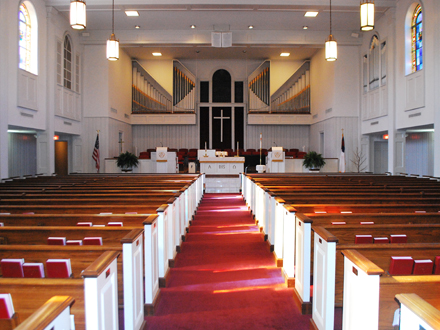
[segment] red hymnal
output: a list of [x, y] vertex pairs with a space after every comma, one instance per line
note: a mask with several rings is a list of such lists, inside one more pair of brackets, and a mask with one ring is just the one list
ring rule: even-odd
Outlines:
[[79, 222], [78, 221], [77, 226], [82, 226], [91, 227], [93, 225], [92, 222]]
[[84, 237], [83, 242], [84, 245], [102, 245], [102, 237]]
[[0, 295], [0, 319], [8, 319], [12, 318], [15, 312], [14, 309], [11, 295], [8, 293], [3, 293], [1, 294]]
[[432, 274], [433, 270], [433, 261], [428, 259], [429, 260], [414, 260], [414, 264], [413, 273], [415, 275], [428, 275]]
[[436, 256], [434, 260], [434, 274], [439, 275], [440, 275], [440, 256]]
[[368, 244], [373, 243], [373, 239], [372, 235], [356, 235], [355, 242], [355, 244]]
[[82, 245], [82, 240], [67, 240], [66, 243], [66, 245]]
[[49, 259], [46, 261], [47, 277], [52, 278], [68, 278], [72, 275], [70, 259]]
[[389, 243], [389, 238], [387, 237], [376, 237], [373, 239], [375, 244], [382, 244]]
[[390, 243], [407, 243], [407, 235], [403, 234], [399, 235], [390, 235]]
[[43, 278], [45, 277], [44, 272], [44, 268], [43, 263], [24, 263], [23, 266], [24, 277], [27, 278]]
[[332, 225], [344, 225], [347, 223], [345, 222], [341, 222], [343, 221], [339, 222], [332, 222]]
[[66, 237], [48, 237], [47, 242], [48, 245], [66, 245]]
[[122, 227], [123, 225], [123, 223], [121, 222], [110, 222], [109, 221], [108, 226], [117, 226]]
[[36, 213], [32, 212], [23, 212], [23, 215], [33, 215]]
[[137, 212], [125, 212], [125, 214], [137, 214]]
[[3, 277], [16, 278], [20, 278], [24, 277], [23, 271], [23, 267], [24, 259], [2, 259], [1, 262], [2, 275]]
[[389, 270], [389, 274], [392, 275], [408, 275], [412, 274], [412, 272], [414, 261], [412, 257], [408, 256], [392, 256], [391, 259]]
[[374, 222], [370, 221], [365, 221], [367, 222], [363, 221], [365, 222], [360, 222], [361, 225], [374, 225]]

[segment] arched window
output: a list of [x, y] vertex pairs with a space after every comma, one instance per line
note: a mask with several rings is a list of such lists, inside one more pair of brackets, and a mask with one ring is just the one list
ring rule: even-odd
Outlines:
[[18, 49], [19, 57], [19, 68], [30, 72], [37, 75], [37, 59], [38, 47], [37, 49], [38, 37], [37, 21], [34, 8], [29, 1], [25, 1], [20, 4], [18, 13], [19, 35]]
[[30, 70], [31, 54], [31, 22], [30, 18], [29, 13], [23, 2], [19, 9], [19, 68], [29, 71]]
[[423, 22], [422, 7], [418, 4], [415, 9], [412, 17], [411, 26], [411, 52], [412, 68], [412, 72], [420, 71], [423, 67], [423, 41], [422, 37], [423, 27]]
[[72, 47], [70, 39], [68, 35], [66, 35], [64, 39], [64, 57], [63, 55], [64, 61], [63, 65], [64, 77], [64, 84], [63, 84], [65, 88], [72, 89], [72, 64], [73, 60], [72, 55]]
[[231, 103], [231, 76], [228, 71], [224, 70], [225, 69], [221, 69], [216, 71], [213, 75], [212, 82], [212, 102], [220, 102]]

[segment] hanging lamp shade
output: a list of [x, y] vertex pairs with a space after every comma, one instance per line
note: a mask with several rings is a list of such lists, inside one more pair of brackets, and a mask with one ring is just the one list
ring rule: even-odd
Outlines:
[[119, 40], [117, 40], [114, 33], [112, 33], [110, 37], [111, 38], [107, 40], [107, 59], [111, 61], [114, 61], [119, 60]]
[[75, 29], [80, 30], [85, 28], [86, 26], [86, 4], [84, 0], [72, 0], [70, 3], [70, 24], [73, 29]]
[[369, 31], [374, 29], [374, 0], [362, 0], [361, 4], [360, 5], [360, 27], [362, 31]]
[[337, 43], [336, 41], [331, 34], [330, 34], [326, 42], [325, 43], [325, 59], [328, 61], [333, 61], [337, 60]]

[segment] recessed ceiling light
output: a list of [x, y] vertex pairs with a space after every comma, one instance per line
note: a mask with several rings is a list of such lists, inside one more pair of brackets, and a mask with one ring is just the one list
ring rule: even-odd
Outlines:
[[195, 25], [191, 25], [190, 27], [191, 29], [195, 29], [197, 27]]
[[126, 16], [133, 17], [139, 16], [139, 12], [134, 10], [126, 10], [125, 12]]
[[253, 25], [249, 25], [248, 27], [249, 29], [253, 29], [255, 27]]
[[318, 14], [318, 12], [314, 11], [309, 11], [305, 13], [304, 16], [307, 17], [316, 17]]
[[140, 27], [141, 26], [137, 25], [136, 24], [135, 29], [140, 29]]
[[290, 53], [284, 53], [284, 52], [280, 54], [280, 56], [285, 57], [291, 56], [290, 55]]
[[306, 30], [308, 29], [308, 26], [303, 26], [303, 29]]
[[151, 54], [154, 56], [162, 56], [162, 53], [158, 52], [155, 52]]

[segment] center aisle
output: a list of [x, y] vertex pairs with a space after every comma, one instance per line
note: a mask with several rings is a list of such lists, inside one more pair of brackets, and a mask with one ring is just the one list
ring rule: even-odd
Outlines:
[[182, 246], [182, 252], [177, 255], [175, 267], [171, 270], [167, 287], [161, 289], [161, 298], [155, 316], [147, 317], [147, 329], [287, 329], [304, 330], [309, 329], [310, 315], [301, 315], [293, 299], [293, 291], [285, 286], [280, 269], [276, 267], [273, 257], [246, 206], [240, 194], [205, 194]]

